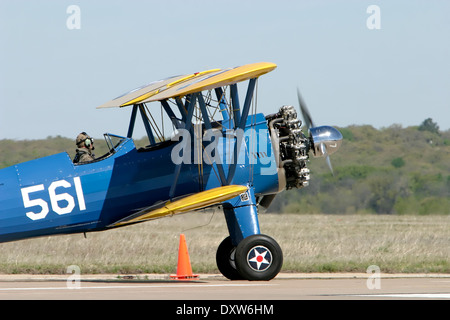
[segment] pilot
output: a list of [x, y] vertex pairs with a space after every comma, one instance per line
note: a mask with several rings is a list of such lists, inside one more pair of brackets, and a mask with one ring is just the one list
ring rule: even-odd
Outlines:
[[81, 163], [90, 161], [95, 160], [95, 155], [91, 152], [95, 149], [94, 144], [94, 139], [87, 134], [86, 132], [82, 132], [77, 136], [76, 140], [76, 144], [78, 148], [76, 150], [76, 154], [73, 160], [73, 163]]

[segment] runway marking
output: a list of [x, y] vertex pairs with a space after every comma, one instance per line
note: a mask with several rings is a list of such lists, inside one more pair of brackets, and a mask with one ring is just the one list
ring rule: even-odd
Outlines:
[[450, 299], [450, 293], [432, 293], [428, 294], [422, 293], [412, 293], [410, 294], [382, 294], [362, 295], [355, 295], [353, 296], [366, 297], [383, 297], [402, 298], [418, 298], [439, 299]]
[[17, 287], [9, 288], [0, 288], [0, 292], [3, 291], [22, 291], [45, 290], [68, 290], [91, 289], [119, 289], [142, 288], [168, 288], [199, 287], [240, 287], [263, 286], [273, 286], [278, 284], [222, 284], [224, 285], [218, 284], [207, 285], [201, 284], [178, 284], [174, 285], [170, 284], [168, 285], [124, 285], [116, 286], [118, 285], [110, 286], [90, 286], [68, 287], [27, 287], [21, 288]]

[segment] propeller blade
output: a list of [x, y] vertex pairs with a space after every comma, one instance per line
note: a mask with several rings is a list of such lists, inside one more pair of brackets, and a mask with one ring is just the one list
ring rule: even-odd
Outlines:
[[334, 175], [335, 177], [334, 173], [331, 163], [330, 157], [327, 155], [326, 160], [328, 166], [334, 178]]
[[298, 88], [297, 89], [297, 95], [299, 104], [306, 127], [308, 129], [314, 126], [311, 115], [310, 114], [305, 102], [304, 101], [302, 97]]
[[327, 164], [333, 176], [334, 176], [334, 172], [331, 163], [330, 156], [328, 154], [327, 149], [324, 143], [321, 143], [320, 146], [322, 153], [325, 156]]
[[335, 152], [339, 147], [341, 143], [342, 139], [342, 134], [336, 129], [332, 127], [328, 126], [315, 127], [312, 118], [308, 109], [301, 95], [299, 88], [297, 86], [297, 95], [300, 108], [305, 124], [306, 128], [309, 132], [310, 138], [310, 142], [313, 149], [316, 157], [325, 157], [328, 166], [333, 176], [334, 176], [334, 172], [332, 167], [330, 158], [329, 154], [327, 150], [327, 146], [330, 147], [331, 154]]

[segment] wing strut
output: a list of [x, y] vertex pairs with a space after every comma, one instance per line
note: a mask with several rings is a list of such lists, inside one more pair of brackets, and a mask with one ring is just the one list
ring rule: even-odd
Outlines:
[[145, 128], [151, 145], [155, 144], [156, 142], [151, 128], [149, 120], [146, 115], [143, 103], [138, 105], [142, 119]]
[[[189, 102], [187, 107], [188, 111], [186, 118], [184, 129], [187, 131], [190, 131], [192, 124], [192, 119], [198, 94], [199, 93], [196, 93], [191, 95]], [[174, 180], [171, 186], [169, 194], [169, 198], [173, 200], [175, 193], [179, 175], [180, 175], [182, 162], [181, 161], [178, 165], [177, 163], [174, 173]]]
[[[212, 128], [210, 120], [207, 111], [205, 102], [202, 94], [198, 94], [198, 99], [205, 126], [206, 130], [211, 130]], [[217, 162], [214, 164], [216, 164], [221, 182], [222, 187], [223, 186], [227, 184], [227, 182], [223, 168], [222, 164]], [[215, 144], [219, 143], [216, 141], [214, 141]]]
[[230, 85], [231, 95], [231, 102], [234, 120], [234, 128], [236, 129], [239, 123], [241, 118], [240, 109], [240, 105], [239, 101], [237, 83]]
[[223, 91], [221, 87], [217, 87], [219, 88], [215, 88], [215, 91], [218, 102], [219, 100], [219, 105], [220, 111], [222, 115], [224, 121], [229, 120], [229, 118], [226, 101], [224, 95], [223, 96]]
[[129, 128], [128, 129], [127, 138], [132, 138], [137, 113], [138, 106], [136, 105], [133, 106], [132, 114], [130, 120]]
[[[239, 123], [235, 117], [235, 130], [238, 129], [244, 130], [248, 116], [255, 87], [257, 78], [252, 78], [249, 82], [246, 96], [242, 112], [242, 116], [241, 114]], [[238, 154], [241, 147], [242, 141], [244, 134], [236, 134], [236, 141], [234, 146], [233, 157], [233, 163], [229, 167], [227, 179], [227, 184], [230, 184], [234, 176], [237, 164], [238, 158]]]
[[168, 100], [162, 100], [161, 103], [165, 111], [171, 120], [176, 129], [182, 128], [181, 127], [182, 125], [176, 117], [174, 113], [170, 107], [167, 101]]

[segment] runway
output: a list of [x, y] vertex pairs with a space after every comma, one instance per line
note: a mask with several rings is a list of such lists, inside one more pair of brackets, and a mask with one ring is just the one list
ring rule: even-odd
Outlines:
[[197, 300], [249, 300], [256, 301], [293, 300], [391, 300], [395, 299], [408, 300], [450, 300], [450, 275], [383, 275], [378, 279], [371, 279], [365, 274], [281, 274], [274, 279], [266, 282], [230, 281], [218, 275], [200, 275], [199, 280], [180, 281], [171, 280], [165, 275], [130, 276], [118, 278], [114, 275], [81, 275], [79, 279], [74, 279], [69, 276], [44, 276], [14, 275], [10, 276], [0, 275], [0, 300], [168, 300], [172, 301]]

